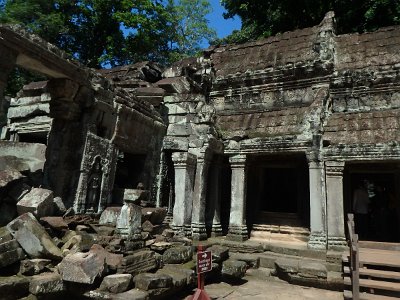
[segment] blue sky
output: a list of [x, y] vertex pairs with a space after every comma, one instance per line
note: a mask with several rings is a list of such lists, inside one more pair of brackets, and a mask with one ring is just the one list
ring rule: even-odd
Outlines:
[[[225, 20], [223, 17], [223, 13], [225, 10], [221, 5], [219, 0], [209, 0], [210, 3], [213, 9], [213, 12], [207, 16], [210, 23], [209, 22], [210, 27], [214, 28], [217, 32], [218, 37], [221, 38], [226, 36], [230, 34], [233, 30], [241, 28], [241, 23], [240, 18], [236, 17], [233, 19], [229, 19]], [[208, 43], [203, 46], [208, 47]]]

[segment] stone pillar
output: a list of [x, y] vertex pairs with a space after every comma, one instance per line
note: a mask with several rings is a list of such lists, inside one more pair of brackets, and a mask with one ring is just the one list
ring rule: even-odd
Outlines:
[[191, 223], [192, 203], [193, 189], [195, 166], [196, 159], [194, 155], [186, 152], [177, 152], [172, 154], [172, 159], [174, 164], [175, 174], [175, 201], [173, 211], [173, 217], [172, 228], [178, 233], [183, 233], [186, 235], [190, 235], [191, 231]]
[[0, 71], [1, 69], [0, 76], [0, 134], [2, 127], [6, 124], [7, 120], [6, 116], [7, 112], [5, 109], [4, 96], [4, 90], [7, 84], [8, 76], [15, 66], [17, 54], [11, 50], [0, 44]]
[[340, 161], [325, 161], [326, 175], [326, 182], [327, 204], [327, 217], [328, 239], [328, 249], [346, 247], [345, 229], [345, 223], [343, 201], [343, 178], [344, 162]]
[[326, 196], [324, 186], [324, 166], [322, 162], [318, 161], [309, 161], [309, 180], [310, 202], [310, 232], [311, 230], [310, 238], [308, 244], [308, 248], [319, 249], [326, 249], [327, 242], [326, 223]]
[[231, 204], [229, 224], [229, 229], [228, 233], [227, 238], [232, 240], [241, 241], [248, 239], [248, 234], [246, 222], [246, 201], [247, 185], [246, 162], [246, 155], [234, 155], [229, 158], [230, 163], [232, 171], [231, 188]]
[[218, 160], [214, 160], [211, 167], [210, 174], [209, 198], [208, 201], [208, 214], [209, 220], [207, 220], [207, 225], [211, 225], [211, 237], [222, 236], [222, 228], [220, 219], [221, 203], [221, 162]]
[[210, 162], [211, 155], [207, 149], [205, 152], [201, 152], [197, 159], [197, 163], [195, 179], [195, 183], [193, 197], [192, 224], [191, 222], [192, 232], [192, 238], [196, 240], [202, 240], [207, 239], [207, 235], [206, 231], [205, 220], [206, 200], [207, 190], [208, 173]]

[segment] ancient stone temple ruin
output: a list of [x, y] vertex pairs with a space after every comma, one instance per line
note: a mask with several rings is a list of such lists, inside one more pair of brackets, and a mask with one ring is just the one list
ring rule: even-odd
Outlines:
[[[154, 252], [135, 253], [155, 241], [142, 232], [154, 227], [167, 230], [163, 236], [174, 236], [182, 241], [214, 239], [241, 242], [231, 245], [232, 249], [245, 241], [263, 237], [303, 241], [309, 249], [322, 250], [328, 263], [327, 252], [346, 248], [345, 214], [354, 210], [353, 195], [360, 182], [364, 182], [371, 197], [380, 195], [387, 200], [378, 204], [387, 209], [389, 222], [369, 231], [367, 239], [385, 242], [400, 242], [400, 72], [400, 27], [383, 28], [371, 33], [336, 35], [333, 13], [328, 13], [319, 25], [240, 45], [217, 46], [206, 49], [201, 57], [184, 59], [165, 69], [152, 62], [145, 62], [104, 70], [89, 69], [68, 58], [62, 51], [16, 26], [0, 25], [0, 122], [1, 130], [0, 153], [0, 225], [11, 230], [12, 241], [16, 240], [22, 223], [34, 228], [41, 226], [34, 217], [56, 229], [87, 226], [86, 220], [114, 225], [118, 243], [109, 235], [104, 245], [123, 261], [113, 269], [136, 275], [132, 262], [146, 261], [150, 267], [136, 273], [155, 269], [158, 263]], [[73, 246], [59, 240], [41, 256], [22, 245], [15, 245], [19, 260], [25, 256], [61, 260], [66, 254], [71, 264], [93, 258], [84, 255], [90, 248], [79, 248], [79, 257], [70, 257]], [[48, 80], [27, 84], [13, 99], [2, 96], [8, 76], [15, 66], [42, 73]], [[70, 222], [54, 225], [47, 217], [56, 215]], [[0, 258], [3, 254], [2, 242], [8, 242], [0, 237]], [[93, 283], [100, 270], [85, 282]], [[181, 249], [181, 256], [192, 258], [190, 254]], [[69, 272], [62, 280], [71, 281]], [[69, 250], [62, 253], [58, 247]]]

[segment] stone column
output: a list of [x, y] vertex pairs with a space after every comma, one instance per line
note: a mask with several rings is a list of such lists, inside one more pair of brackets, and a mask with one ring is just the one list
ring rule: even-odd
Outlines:
[[8, 76], [15, 66], [17, 54], [11, 50], [0, 44], [0, 71], [1, 69], [0, 76], [0, 134], [1, 132], [2, 126], [6, 124], [7, 120], [6, 116], [7, 112], [4, 106], [5, 105], [4, 100], [4, 90], [7, 84]]
[[201, 152], [197, 159], [197, 165], [195, 179], [195, 183], [193, 197], [192, 224], [191, 222], [192, 230], [192, 238], [196, 240], [202, 240], [207, 239], [207, 236], [205, 222], [206, 198], [207, 190], [208, 173], [210, 162], [211, 155], [207, 149], [205, 152]]
[[310, 232], [311, 230], [310, 238], [308, 244], [308, 248], [319, 249], [326, 249], [327, 240], [326, 225], [326, 196], [324, 186], [324, 180], [325, 182], [324, 173], [324, 166], [323, 162], [317, 161], [309, 161], [309, 179], [310, 201]]
[[222, 236], [222, 228], [220, 219], [221, 203], [221, 162], [218, 160], [214, 160], [210, 172], [210, 182], [209, 191], [208, 208], [208, 212], [209, 220], [207, 220], [207, 225], [211, 225], [211, 237]]
[[230, 163], [232, 171], [231, 188], [231, 204], [229, 224], [229, 229], [228, 233], [227, 238], [232, 240], [241, 241], [248, 239], [248, 234], [246, 222], [246, 201], [247, 185], [246, 162], [246, 155], [234, 155], [229, 158]]
[[325, 161], [326, 175], [326, 182], [327, 204], [327, 217], [328, 239], [328, 249], [346, 247], [344, 210], [343, 203], [343, 178], [344, 162], [340, 161]]
[[185, 234], [186, 235], [190, 235], [191, 223], [192, 203], [193, 189], [195, 166], [196, 159], [194, 155], [186, 152], [177, 152], [172, 154], [172, 159], [174, 164], [175, 174], [175, 201], [173, 211], [173, 218], [172, 227], [176, 232]]

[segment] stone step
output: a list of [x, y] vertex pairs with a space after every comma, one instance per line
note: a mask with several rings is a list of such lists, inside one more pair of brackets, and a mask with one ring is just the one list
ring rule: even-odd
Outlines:
[[[361, 300], [388, 300], [399, 299], [398, 297], [384, 296], [382, 295], [372, 294], [361, 292], [359, 298]], [[345, 300], [350, 299], [348, 300], [353, 299], [352, 291], [344, 290], [343, 295]]]
[[253, 224], [252, 228], [252, 232], [255, 231], [266, 231], [276, 233], [292, 234], [309, 236], [310, 232], [308, 228], [304, 227], [292, 226], [283, 225], [263, 224]]

